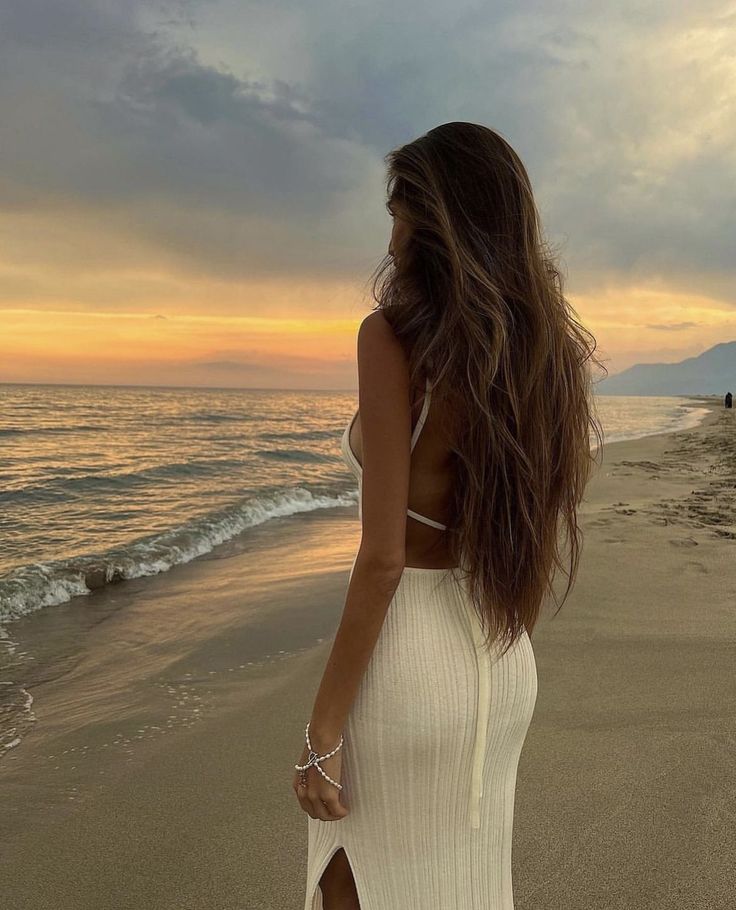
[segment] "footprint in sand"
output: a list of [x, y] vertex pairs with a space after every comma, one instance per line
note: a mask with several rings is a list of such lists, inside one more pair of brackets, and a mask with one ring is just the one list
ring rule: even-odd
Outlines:
[[692, 538], [684, 538], [682, 539], [672, 539], [669, 541], [673, 546], [684, 547], [693, 547], [698, 545], [698, 542]]
[[664, 465], [654, 462], [648, 461], [635, 461], [623, 460], [618, 464], [620, 465], [633, 468], [638, 468], [645, 471], [650, 472], [650, 479], [659, 479], [658, 474], [664, 469], [666, 469]]
[[598, 517], [600, 518], [589, 520], [587, 523], [588, 527], [594, 528], [595, 527], [609, 527], [613, 522], [612, 518], [604, 517]]
[[702, 563], [694, 561], [689, 561], [684, 564], [684, 570], [697, 574], [709, 574], [708, 568]]

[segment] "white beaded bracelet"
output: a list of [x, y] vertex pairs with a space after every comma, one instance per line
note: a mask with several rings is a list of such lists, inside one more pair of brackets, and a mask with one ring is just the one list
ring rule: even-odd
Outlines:
[[340, 790], [344, 789], [342, 785], [328, 776], [318, 763], [332, 756], [342, 747], [343, 741], [343, 737], [341, 733], [339, 744], [332, 751], [322, 756], [313, 751], [309, 736], [309, 721], [305, 730], [306, 743], [309, 749], [309, 754], [307, 763], [302, 766], [295, 764], [295, 769], [301, 772], [301, 780], [304, 785], [306, 782], [306, 771], [311, 766], [315, 766], [322, 776]]

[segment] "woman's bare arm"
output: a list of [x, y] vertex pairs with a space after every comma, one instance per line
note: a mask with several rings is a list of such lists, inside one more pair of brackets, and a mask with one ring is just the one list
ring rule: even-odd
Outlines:
[[379, 310], [366, 317], [359, 328], [357, 345], [363, 474], [362, 479], [362, 534], [342, 616], [315, 701], [310, 723], [312, 745], [317, 750], [331, 750], [336, 745], [374, 648], [405, 563], [405, 541], [409, 487], [411, 420], [409, 378], [406, 357], [391, 328]]

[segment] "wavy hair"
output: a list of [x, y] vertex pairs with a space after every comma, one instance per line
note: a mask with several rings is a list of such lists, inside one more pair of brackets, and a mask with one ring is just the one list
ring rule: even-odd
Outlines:
[[[597, 341], [581, 324], [564, 295], [562, 274], [544, 238], [527, 170], [506, 140], [488, 127], [466, 122], [449, 122], [387, 154], [387, 206], [397, 205], [412, 231], [398, 261], [387, 254], [372, 275], [372, 296], [407, 353], [412, 384], [421, 387], [429, 377], [434, 399], [445, 401], [443, 426], [456, 470], [448, 547], [484, 629], [486, 647], [499, 640], [505, 652], [525, 629], [531, 634], [546, 595], [551, 595], [560, 610], [574, 583], [583, 544], [576, 514], [594, 463], [591, 430], [602, 454], [603, 432], [595, 410], [591, 362], [606, 370], [594, 353]], [[567, 583], [562, 600], [558, 602], [553, 585], [557, 569], [565, 572]]]

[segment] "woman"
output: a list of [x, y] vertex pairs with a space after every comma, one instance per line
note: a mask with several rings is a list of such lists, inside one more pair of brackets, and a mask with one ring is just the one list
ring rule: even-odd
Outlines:
[[577, 571], [581, 537], [575, 514], [592, 467], [589, 429], [603, 442], [593, 405], [589, 366], [596, 342], [576, 320], [562, 292], [560, 274], [544, 245], [528, 176], [518, 156], [500, 135], [480, 125], [453, 121], [388, 154], [388, 208], [394, 220], [389, 251], [373, 282], [377, 309], [363, 320], [358, 333], [359, 409], [343, 434], [342, 454], [359, 481], [362, 537], [351, 571], [343, 616], [319, 687], [292, 786], [308, 818], [307, 910], [512, 910], [511, 843], [517, 765], [536, 702], [537, 674], [530, 636], [561, 560], [560, 529], [569, 545], [568, 595]]

